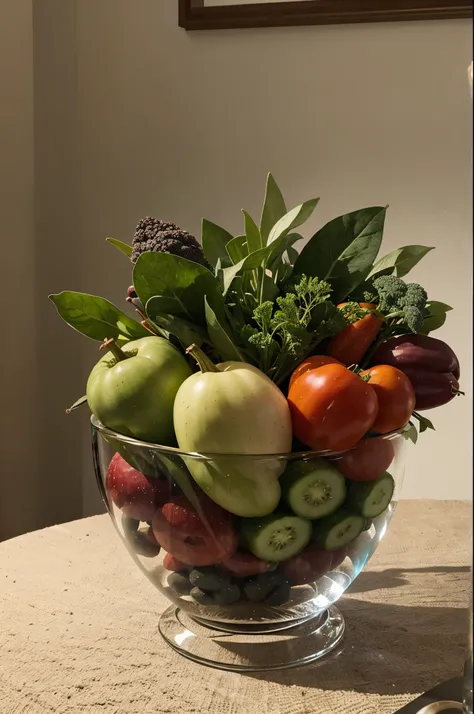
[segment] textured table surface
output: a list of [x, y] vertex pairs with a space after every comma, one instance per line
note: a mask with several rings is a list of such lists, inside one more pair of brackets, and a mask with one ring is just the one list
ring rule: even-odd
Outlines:
[[167, 603], [138, 570], [117, 537], [108, 516], [100, 516], [39, 531], [0, 544], [0, 714], [184, 714], [202, 712], [218, 714], [391, 714], [418, 694], [461, 672], [465, 649], [471, 503], [459, 502], [401, 502], [387, 535], [376, 554], [339, 605], [348, 622], [343, 652], [337, 658], [296, 670], [249, 675], [241, 675], [208, 669], [180, 657], [165, 645], [157, 631], [157, 620]]

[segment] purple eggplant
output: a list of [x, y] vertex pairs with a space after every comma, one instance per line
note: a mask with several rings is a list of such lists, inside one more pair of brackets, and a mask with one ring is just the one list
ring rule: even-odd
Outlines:
[[459, 384], [452, 373], [445, 373], [431, 372], [415, 369], [405, 368], [403, 371], [410, 380], [414, 389], [416, 398], [415, 410], [420, 411], [426, 410], [441, 406], [452, 400], [459, 392]]
[[416, 410], [421, 411], [444, 405], [453, 399], [459, 392], [459, 384], [460, 368], [458, 359], [452, 349], [445, 343], [440, 340], [421, 334], [409, 334], [391, 338], [380, 345], [372, 357], [371, 364], [376, 365], [385, 364], [393, 366], [399, 369], [407, 375], [412, 383], [416, 397]]
[[391, 338], [380, 345], [372, 357], [371, 365], [387, 364], [399, 368], [402, 372], [407, 368], [439, 373], [452, 373], [457, 381], [460, 376], [460, 368], [458, 359], [452, 349], [444, 342], [426, 335], [418, 334], [408, 334]]

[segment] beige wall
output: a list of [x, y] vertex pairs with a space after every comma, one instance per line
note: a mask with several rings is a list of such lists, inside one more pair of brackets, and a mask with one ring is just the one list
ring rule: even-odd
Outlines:
[[[471, 235], [470, 102], [466, 70], [471, 58], [470, 21], [458, 21], [191, 33], [178, 29], [175, 3], [152, 0], [82, 0], [78, 5], [78, 35], [82, 176], [83, 256], [93, 251], [107, 267], [88, 262], [86, 289], [101, 289], [118, 300], [117, 272], [125, 288], [129, 275], [121, 257], [102, 242], [107, 234], [130, 240], [138, 218], [151, 213], [177, 222], [195, 232], [203, 215], [235, 231], [240, 230], [240, 207], [256, 212], [266, 172], [272, 170], [292, 203], [317, 194], [322, 197], [312, 228], [338, 214], [366, 205], [390, 203], [385, 249], [416, 242], [437, 247], [413, 276], [424, 283], [432, 297], [450, 302], [456, 309], [440, 336], [450, 342], [461, 357], [464, 389], [471, 394]], [[471, 396], [467, 396], [432, 414], [438, 431], [425, 435], [410, 457], [404, 495], [408, 497], [463, 498], [471, 494]]]
[[3, 334], [0, 364], [2, 399], [2, 411], [0, 433], [0, 540], [11, 533], [18, 532], [35, 524], [36, 518], [35, 500], [38, 496], [38, 483], [36, 477], [36, 441], [35, 344], [36, 332], [34, 316], [35, 283], [33, 215], [33, 77], [32, 46], [33, 30], [31, 0], [0, 0], [0, 216], [2, 260]]
[[0, 433], [0, 540], [54, 523], [82, 516], [82, 437], [76, 423], [65, 418], [64, 408], [83, 392], [82, 347], [70, 330], [61, 326], [47, 297], [47, 293], [81, 283], [76, 280], [79, 250], [76, 201], [78, 196], [76, 155], [78, 139], [75, 133], [76, 111], [74, 3], [51, 0], [0, 0], [0, 217], [2, 249], [3, 337], [0, 361], [3, 406]]
[[[86, 375], [97, 354], [96, 348], [61, 324], [45, 297], [47, 292], [70, 288], [100, 293], [121, 304], [131, 276], [127, 262], [103, 242], [107, 234], [130, 240], [138, 218], [152, 212], [197, 232], [203, 215], [239, 231], [241, 206], [257, 211], [267, 170], [273, 170], [291, 203], [318, 193], [323, 199], [307, 232], [337, 214], [368, 204], [390, 202], [386, 249], [417, 241], [438, 247], [415, 274], [434, 297], [449, 301], [457, 309], [440, 335], [454, 346], [463, 364], [463, 387], [471, 395], [471, 235], [470, 104], [465, 71], [471, 56], [469, 21], [217, 32], [187, 34], [177, 27], [176, 3], [151, 0], [0, 0], [0, 213], [4, 254], [3, 286], [12, 310], [9, 317], [8, 346], [1, 354], [4, 408], [1, 434], [0, 537], [81, 515], [83, 501], [86, 514], [101, 509], [92, 472], [86, 411], [65, 419], [62, 408], [82, 393]], [[410, 458], [405, 493], [409, 497], [461, 498], [470, 496], [471, 404], [470, 395], [433, 414], [438, 431], [425, 436]]]

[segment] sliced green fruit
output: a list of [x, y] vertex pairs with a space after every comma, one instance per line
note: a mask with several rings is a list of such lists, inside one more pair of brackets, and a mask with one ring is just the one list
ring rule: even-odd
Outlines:
[[242, 525], [242, 537], [248, 548], [253, 554], [262, 559], [271, 562], [281, 562], [299, 553], [308, 543], [311, 537], [311, 526], [310, 522], [298, 516], [275, 514], [262, 518], [254, 518], [244, 519]]
[[347, 545], [356, 539], [364, 529], [365, 523], [365, 518], [358, 514], [342, 508], [335, 513], [317, 522], [313, 528], [313, 540], [321, 547], [330, 551], [339, 549]]
[[395, 485], [393, 478], [387, 471], [374, 481], [364, 482], [353, 482], [349, 485], [347, 500], [346, 502], [348, 507], [365, 518], [374, 518], [378, 516], [387, 508], [391, 501], [393, 496]]
[[280, 480], [283, 492], [282, 496], [284, 501], [295, 514], [304, 518], [315, 520], [329, 515], [336, 511], [343, 503], [346, 495], [346, 487], [345, 480], [338, 470], [322, 459], [315, 459], [305, 462], [296, 462], [289, 465]]

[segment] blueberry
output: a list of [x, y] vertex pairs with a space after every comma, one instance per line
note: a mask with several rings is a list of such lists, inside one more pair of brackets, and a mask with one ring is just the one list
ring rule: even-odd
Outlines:
[[290, 600], [291, 594], [291, 587], [287, 582], [283, 582], [270, 592], [270, 594], [266, 598], [266, 603], [273, 606], [281, 606], [285, 604]]
[[215, 604], [221, 606], [233, 604], [239, 600], [241, 596], [241, 592], [239, 587], [235, 584], [230, 584], [214, 594], [214, 600]]
[[122, 526], [124, 532], [126, 536], [134, 533], [139, 529], [140, 521], [129, 517], [122, 514], [121, 518]]
[[182, 595], [188, 595], [192, 587], [186, 574], [181, 572], [174, 572], [168, 576], [167, 581], [168, 585], [176, 592]]
[[206, 593], [197, 587], [193, 587], [189, 593], [192, 598], [199, 604], [204, 605], [210, 605], [214, 604], [214, 599], [210, 594]]
[[198, 569], [198, 568], [192, 570], [189, 576], [189, 579], [192, 585], [197, 587], [206, 592], [213, 592], [218, 591], [230, 585], [230, 578], [211, 567], [203, 567]]
[[278, 571], [275, 571], [251, 577], [246, 583], [244, 587], [244, 591], [248, 599], [254, 602], [262, 601], [277, 587], [282, 583], [283, 579], [281, 575]]

